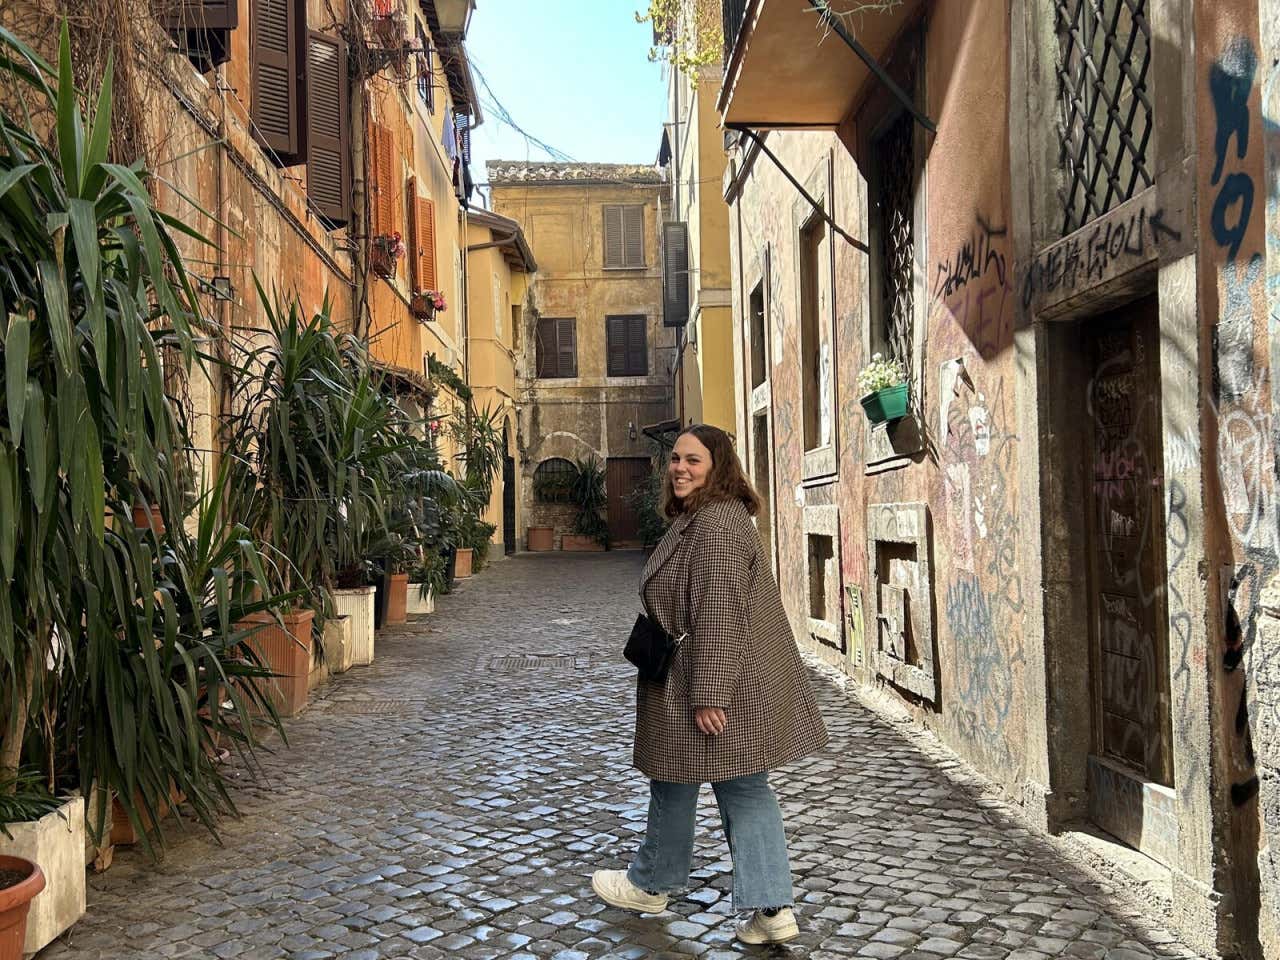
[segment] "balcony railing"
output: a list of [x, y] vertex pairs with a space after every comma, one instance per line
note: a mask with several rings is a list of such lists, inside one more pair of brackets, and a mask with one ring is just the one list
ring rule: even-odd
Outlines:
[[722, 7], [722, 21], [724, 41], [724, 62], [727, 70], [740, 33], [743, 27], [751, 0], [724, 0]]

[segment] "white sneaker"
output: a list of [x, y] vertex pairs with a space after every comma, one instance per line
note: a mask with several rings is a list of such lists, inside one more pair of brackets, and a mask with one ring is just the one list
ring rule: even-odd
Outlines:
[[737, 939], [748, 944], [778, 943], [790, 940], [798, 936], [799, 930], [793, 912], [790, 908], [782, 908], [772, 917], [766, 915], [757, 909], [750, 918], [737, 923], [736, 932]]
[[607, 903], [613, 906], [646, 914], [660, 913], [666, 909], [669, 898], [663, 894], [650, 894], [630, 883], [625, 870], [599, 870], [592, 874], [591, 885], [596, 894]]

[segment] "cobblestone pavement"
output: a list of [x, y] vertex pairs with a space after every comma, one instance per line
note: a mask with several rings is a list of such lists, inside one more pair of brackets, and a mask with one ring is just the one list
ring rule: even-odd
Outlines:
[[1044, 840], [1016, 824], [1000, 806], [980, 799], [830, 680], [814, 677], [833, 738], [828, 751], [776, 773], [796, 875], [802, 937], [785, 948], [740, 947], [733, 939], [728, 856], [709, 789], [703, 792], [697, 864], [690, 893], [662, 916], [641, 918], [596, 902], [586, 881], [592, 869], [626, 865], [644, 826], [648, 784], [629, 766], [633, 675], [618, 653], [634, 612], [639, 553], [523, 556], [496, 565], [441, 602], [436, 616], [379, 636], [377, 662], [331, 682], [265, 760], [266, 779], [241, 788], [242, 819], [225, 823], [221, 847], [193, 826], [181, 832], [158, 867], [131, 851], [91, 882], [89, 914], [42, 957], [156, 958], [197, 957], [310, 960], [329, 957], [596, 958], [780, 956], [1024, 960], [1058, 956], [1119, 960], [1194, 955], [1133, 914]]

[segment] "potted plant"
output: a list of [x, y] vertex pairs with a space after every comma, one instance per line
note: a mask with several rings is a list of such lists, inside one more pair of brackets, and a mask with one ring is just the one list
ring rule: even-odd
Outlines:
[[370, 268], [375, 275], [387, 279], [392, 279], [396, 276], [398, 260], [406, 253], [400, 232], [393, 232], [389, 234], [382, 234], [374, 236], [371, 241], [369, 262]]
[[411, 293], [409, 306], [411, 314], [417, 319], [425, 322], [429, 322], [435, 319], [436, 314], [447, 310], [447, 302], [442, 291], [430, 290], [416, 290]]
[[[74, 87], [68, 29], [63, 26], [57, 74], [9, 34], [0, 31], [0, 54], [23, 93], [0, 104], [0, 180], [8, 186], [0, 202], [0, 353], [0, 648], [0, 816], [11, 852], [31, 843], [49, 892], [28, 909], [24, 943], [10, 926], [18, 950], [37, 951], [75, 921], [83, 910], [86, 798], [94, 798], [87, 824], [99, 843], [107, 829], [113, 795], [138, 827], [178, 788], [192, 813], [213, 832], [217, 816], [235, 808], [209, 747], [219, 735], [230, 735], [245, 753], [257, 742], [246, 712], [266, 671], [241, 650], [235, 624], [240, 616], [271, 606], [259, 545], [223, 516], [188, 515], [180, 477], [193, 449], [184, 410], [166, 394], [160, 357], [169, 353], [180, 366], [199, 363], [202, 307], [178, 253], [171, 218], [156, 209], [144, 167], [108, 163], [112, 70], [109, 65], [90, 120]], [[171, 523], [162, 543], [130, 522], [132, 507], [157, 503]], [[56, 809], [23, 812], [24, 776], [38, 769], [41, 793]], [[29, 115], [55, 114], [38, 132], [25, 127]], [[9, 886], [0, 900], [15, 906], [17, 888]]]
[[584, 460], [576, 461], [569, 483], [568, 493], [570, 501], [577, 509], [571, 532], [562, 537], [562, 549], [568, 551], [598, 551], [607, 549], [609, 541], [608, 524], [601, 512], [607, 504], [604, 468], [594, 456]]
[[660, 508], [664, 475], [662, 471], [654, 469], [646, 478], [644, 483], [627, 497], [637, 513], [639, 530], [643, 546], [646, 551], [651, 551], [665, 534], [668, 525], [661, 513]]
[[45, 878], [39, 866], [30, 860], [10, 855], [0, 855], [0, 960], [23, 960], [28, 915], [32, 900], [45, 888]]
[[542, 552], [554, 550], [554, 527], [547, 525], [529, 526], [527, 530], [526, 549], [531, 552]]
[[905, 416], [908, 408], [908, 386], [902, 364], [896, 359], [885, 359], [877, 352], [869, 363], [857, 376], [858, 387], [863, 394], [860, 401], [870, 423], [877, 424], [896, 420]]

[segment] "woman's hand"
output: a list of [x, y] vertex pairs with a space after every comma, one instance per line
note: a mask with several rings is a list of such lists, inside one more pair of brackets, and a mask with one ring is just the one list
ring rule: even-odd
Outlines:
[[714, 707], [696, 708], [695, 717], [696, 725], [701, 732], [709, 736], [716, 736], [724, 731], [726, 723], [726, 718], [724, 709]]

